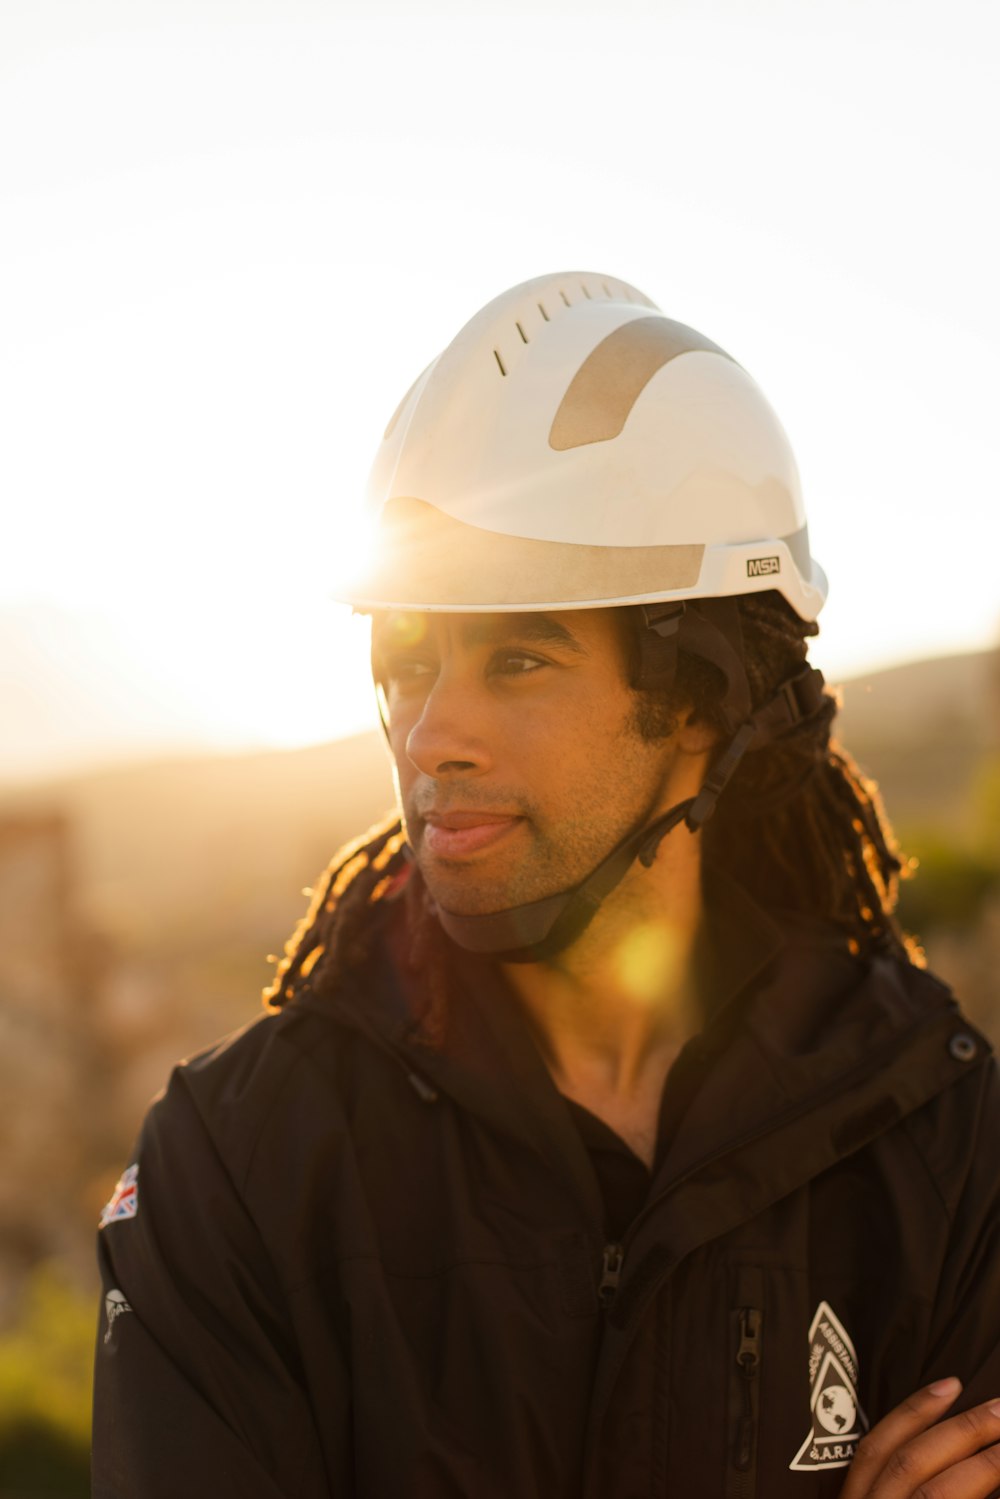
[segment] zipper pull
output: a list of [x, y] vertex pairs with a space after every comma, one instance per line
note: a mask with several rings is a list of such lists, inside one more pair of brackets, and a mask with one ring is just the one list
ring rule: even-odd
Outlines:
[[439, 1096], [437, 1090], [424, 1078], [417, 1071], [407, 1071], [407, 1079], [422, 1102], [426, 1104], [431, 1104], [437, 1101]]
[[603, 1308], [608, 1309], [614, 1300], [619, 1284], [623, 1259], [623, 1250], [620, 1244], [605, 1245], [603, 1252], [602, 1273], [598, 1289], [598, 1298]]
[[736, 1361], [742, 1377], [743, 1413], [739, 1424], [735, 1455], [735, 1464], [738, 1471], [745, 1472], [749, 1469], [753, 1454], [755, 1415], [755, 1403], [752, 1391], [752, 1383], [757, 1375], [760, 1362], [760, 1336], [761, 1314], [758, 1309], [744, 1308], [739, 1311], [739, 1330], [740, 1336]]
[[737, 1355], [737, 1361], [745, 1377], [753, 1378], [756, 1374], [760, 1359], [760, 1327], [761, 1315], [758, 1309], [742, 1308], [739, 1314], [740, 1339]]

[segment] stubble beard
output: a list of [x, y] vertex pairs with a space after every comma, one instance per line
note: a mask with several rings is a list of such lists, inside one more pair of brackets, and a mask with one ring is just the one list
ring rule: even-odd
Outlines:
[[[553, 824], [544, 819], [540, 809], [521, 794], [504, 794], [502, 788], [490, 788], [489, 806], [500, 805], [524, 818], [520, 826], [508, 834], [512, 847], [501, 846], [481, 860], [449, 860], [423, 851], [422, 823], [415, 804], [406, 808], [406, 827], [419, 830], [413, 854], [430, 896], [443, 909], [455, 915], [493, 914], [569, 891], [585, 880], [627, 835], [653, 818], [659, 801], [660, 784], [636, 801], [622, 804], [615, 817], [609, 816], [609, 805], [618, 800], [610, 791], [618, 792], [634, 765], [621, 765], [613, 788], [595, 787], [575, 804], [572, 814]], [[631, 762], [638, 742], [629, 734], [633, 754], [622, 758]], [[461, 802], [465, 808], [475, 803], [465, 791]]]

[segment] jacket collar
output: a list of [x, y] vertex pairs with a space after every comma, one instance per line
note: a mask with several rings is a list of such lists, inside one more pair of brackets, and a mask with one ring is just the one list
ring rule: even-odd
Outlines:
[[[658, 1198], [689, 1201], [698, 1183], [707, 1187], [719, 1159], [745, 1159], [741, 1190], [705, 1196], [696, 1211], [678, 1216], [673, 1253], [685, 1253], [698, 1241], [722, 1232], [828, 1166], [946, 1087], [968, 1068], [949, 1055], [948, 1043], [958, 1026], [949, 992], [931, 977], [892, 957], [856, 958], [836, 929], [808, 919], [776, 920], [762, 911], [746, 890], [719, 870], [705, 873], [705, 922], [696, 947], [695, 973], [705, 1026], [682, 1053], [702, 1071], [702, 1080], [657, 1173]], [[595, 1227], [603, 1218], [598, 1190], [585, 1149], [498, 965], [453, 949], [450, 966], [451, 1004], [444, 1044], [429, 1046], [415, 1021], [411, 983], [391, 950], [403, 940], [403, 904], [384, 902], [371, 918], [379, 923], [364, 972], [334, 997], [316, 996], [304, 1003], [364, 1031], [411, 1070], [473, 1114], [547, 1159]]]

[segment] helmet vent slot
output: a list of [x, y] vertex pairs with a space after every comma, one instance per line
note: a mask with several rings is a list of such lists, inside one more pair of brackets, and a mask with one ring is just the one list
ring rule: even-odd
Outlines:
[[572, 305], [564, 290], [560, 289], [560, 293], [559, 294], [564, 304], [568, 307]]
[[520, 322], [515, 322], [515, 325], [523, 343], [527, 344], [529, 340]]
[[543, 318], [547, 323], [551, 320], [543, 304], [539, 302], [537, 305], [540, 312]]
[[585, 284], [581, 283], [581, 288], [580, 288], [584, 295], [588, 300], [592, 300], [591, 294], [589, 290]]
[[494, 355], [500, 372], [502, 376], [506, 376], [506, 370], [498, 350], [494, 349]]
[[601, 282], [602, 288], [605, 294], [610, 300], [614, 297], [611, 291], [610, 291], [606, 282]]

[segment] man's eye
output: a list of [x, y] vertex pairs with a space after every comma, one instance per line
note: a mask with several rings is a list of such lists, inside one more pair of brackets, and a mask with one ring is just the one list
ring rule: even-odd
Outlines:
[[500, 675], [515, 676], [528, 674], [542, 667], [546, 664], [542, 659], [534, 655], [518, 651], [503, 651], [495, 653], [492, 663], [493, 670]]
[[393, 657], [383, 662], [382, 677], [388, 683], [403, 684], [419, 680], [431, 674], [434, 669], [430, 663], [419, 658]]

